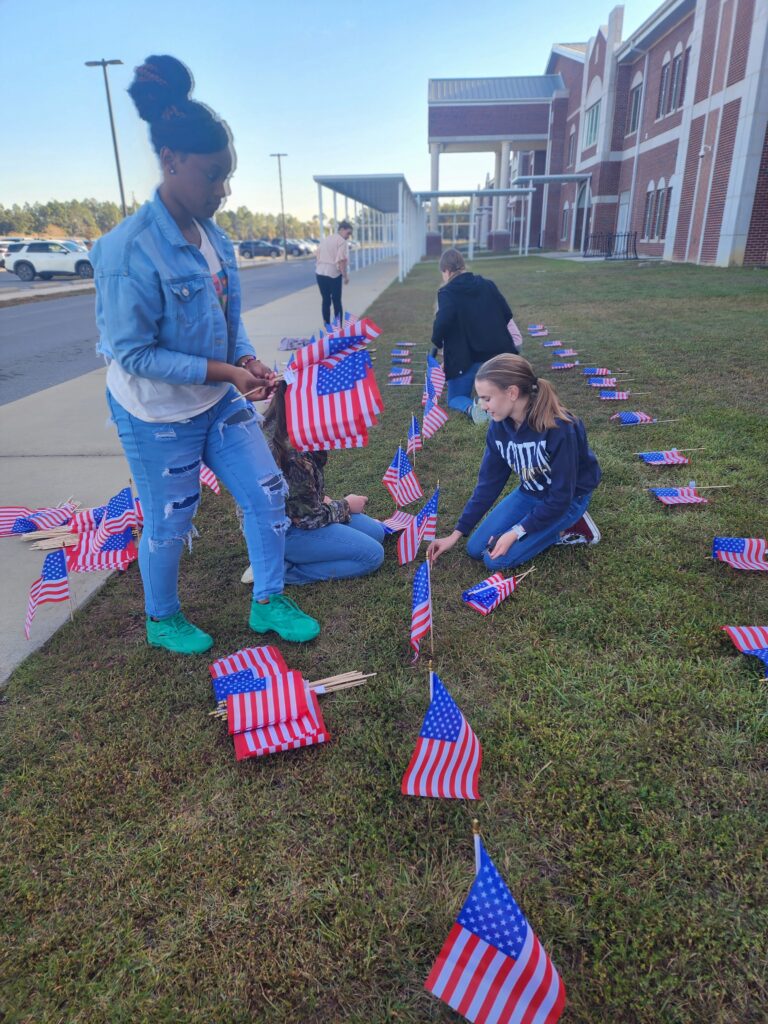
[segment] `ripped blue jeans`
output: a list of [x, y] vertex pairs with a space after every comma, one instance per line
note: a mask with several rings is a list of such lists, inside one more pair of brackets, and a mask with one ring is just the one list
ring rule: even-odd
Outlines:
[[146, 422], [131, 415], [107, 392], [107, 401], [141, 501], [144, 522], [139, 549], [139, 565], [144, 591], [147, 616], [165, 618], [179, 612], [178, 578], [181, 553], [196, 534], [192, 521], [200, 501], [200, 464], [202, 460], [228, 488], [243, 513], [243, 530], [254, 575], [253, 598], [260, 599], [283, 592], [285, 532], [289, 524], [284, 512], [286, 485], [260, 429], [261, 418], [249, 403], [231, 403], [237, 393], [234, 389], [208, 410], [188, 420], [166, 424]]

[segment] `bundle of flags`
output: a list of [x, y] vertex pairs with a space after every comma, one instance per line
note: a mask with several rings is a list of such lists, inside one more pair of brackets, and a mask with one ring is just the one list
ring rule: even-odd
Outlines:
[[437, 487], [432, 496], [416, 516], [412, 516], [399, 534], [397, 548], [398, 563], [402, 565], [410, 563], [415, 557], [423, 540], [429, 542], [435, 539], [438, 509], [439, 492]]
[[482, 758], [482, 747], [471, 727], [435, 672], [430, 672], [430, 702], [408, 767], [402, 779], [401, 789], [402, 795], [457, 799], [480, 799], [478, 785]]
[[599, 396], [600, 400], [628, 400], [630, 392], [628, 391], [601, 390]]
[[371, 357], [365, 349], [369, 341], [380, 333], [379, 328], [367, 318], [359, 321], [350, 320], [295, 352], [285, 372], [286, 389], [286, 422], [291, 444], [297, 451], [315, 451], [366, 446], [368, 439], [368, 428], [374, 425], [383, 405], [372, 367]]
[[723, 630], [727, 633], [737, 650], [746, 655], [756, 657], [764, 664], [766, 677], [768, 679], [768, 626], [723, 626]]
[[290, 670], [278, 649], [272, 645], [245, 649], [227, 657], [219, 659], [209, 666], [220, 715], [226, 718], [229, 732], [233, 738], [236, 759], [240, 760], [322, 743], [329, 738], [315, 694], [299, 672]]
[[648, 488], [663, 505], [694, 504], [703, 504], [708, 503], [708, 499], [699, 495], [694, 486], [689, 486], [685, 487], [657, 488]]
[[387, 469], [382, 479], [382, 483], [389, 492], [398, 507], [409, 504], [423, 497], [423, 492], [406, 452], [399, 445], [390, 465]]
[[0, 507], [0, 537], [17, 535], [51, 529], [69, 524], [77, 508], [77, 504], [68, 501], [56, 507], [48, 508], [30, 509], [23, 506], [14, 506]]
[[686, 456], [679, 453], [677, 449], [674, 448], [670, 450], [641, 452], [637, 453], [644, 462], [649, 465], [677, 465], [688, 464], [689, 460]]
[[501, 573], [497, 572], [462, 593], [462, 601], [475, 610], [485, 616], [495, 610], [507, 596], [514, 592], [517, 587], [519, 578], [515, 576], [504, 578]]
[[767, 544], [765, 539], [757, 538], [715, 537], [713, 542], [712, 557], [717, 560], [724, 562], [736, 569], [760, 571], [768, 571], [768, 560], [766, 560]]
[[425, 983], [426, 989], [468, 1020], [483, 1024], [556, 1024], [565, 1006], [565, 988], [554, 965], [517, 904], [477, 833], [475, 839], [476, 875], [466, 899]]
[[618, 420], [621, 425], [625, 426], [629, 425], [652, 424], [658, 422], [657, 419], [652, 417], [646, 413], [641, 411], [624, 411], [610, 416], [610, 420]]

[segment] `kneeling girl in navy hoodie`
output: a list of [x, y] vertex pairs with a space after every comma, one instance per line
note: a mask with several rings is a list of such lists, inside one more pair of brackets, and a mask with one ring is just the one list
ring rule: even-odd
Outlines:
[[[485, 362], [477, 372], [475, 385], [480, 402], [492, 417], [476, 486], [452, 534], [432, 542], [428, 554], [434, 560], [468, 534], [467, 552], [493, 570], [515, 567], [556, 543], [597, 543], [601, 535], [587, 511], [591, 496], [601, 479], [601, 470], [594, 454], [589, 447], [583, 423], [563, 406], [550, 382], [537, 378], [530, 364], [520, 356], [503, 353]], [[520, 485], [492, 509], [513, 470], [519, 475]]]

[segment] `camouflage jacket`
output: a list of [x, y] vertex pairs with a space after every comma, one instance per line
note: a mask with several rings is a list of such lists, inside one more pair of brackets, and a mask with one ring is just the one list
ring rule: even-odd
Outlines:
[[[345, 499], [335, 499], [325, 502], [324, 469], [328, 456], [327, 452], [298, 452], [290, 449], [288, 460], [282, 471], [290, 489], [286, 501], [286, 514], [296, 528], [307, 530], [317, 529], [335, 523], [346, 524], [350, 519], [349, 505]], [[267, 441], [271, 439], [267, 434]]]

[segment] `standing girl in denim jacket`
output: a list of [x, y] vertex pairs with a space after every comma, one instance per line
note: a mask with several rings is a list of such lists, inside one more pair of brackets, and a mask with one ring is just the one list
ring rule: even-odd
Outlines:
[[150, 137], [161, 164], [163, 180], [152, 200], [97, 242], [93, 250], [100, 352], [108, 359], [107, 398], [142, 503], [144, 522], [138, 558], [144, 588], [149, 644], [182, 653], [201, 653], [212, 646], [213, 638], [187, 621], [179, 608], [178, 575], [181, 553], [195, 533], [192, 521], [200, 500], [199, 474], [201, 459], [222, 479], [243, 511], [243, 529], [255, 578], [249, 624], [258, 634], [273, 630], [286, 640], [305, 641], [319, 634], [319, 625], [284, 596], [285, 484], [259, 428], [260, 419], [248, 401], [232, 402], [240, 394], [260, 389], [256, 397], [264, 397], [274, 388], [273, 375], [256, 357], [242, 325], [240, 287], [233, 247], [211, 219], [227, 193], [234, 157], [228, 128], [205, 106], [189, 99], [193, 81], [186, 67], [170, 56], [151, 56], [138, 68], [129, 92], [142, 118], [150, 123]]

